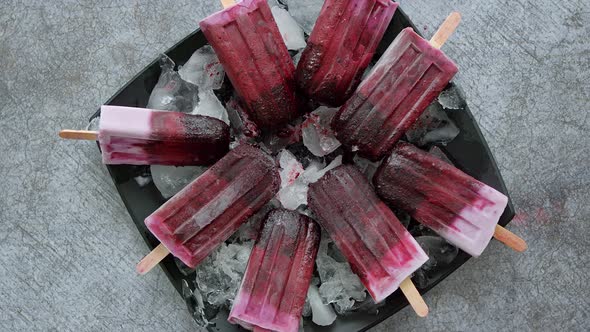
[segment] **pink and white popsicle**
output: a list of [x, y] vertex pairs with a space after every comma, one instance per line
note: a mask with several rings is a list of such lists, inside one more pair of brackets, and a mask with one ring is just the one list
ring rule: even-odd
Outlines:
[[407, 143], [401, 142], [394, 147], [391, 155], [383, 162], [373, 178], [374, 185], [379, 196], [394, 207], [404, 210], [421, 223], [430, 228], [451, 243], [473, 256], [479, 256], [487, 246], [497, 229], [497, 223], [507, 205], [508, 198], [497, 190], [477, 180], [438, 158]]
[[228, 320], [232, 323], [236, 323], [247, 329], [258, 331], [266, 330], [295, 332], [299, 330], [299, 324], [305, 300], [313, 272], [315, 259], [318, 249], [320, 237], [320, 230], [318, 225], [310, 219], [293, 211], [282, 209], [276, 209], [269, 213], [251, 253], [243, 280], [231, 310]]
[[415, 271], [428, 260], [427, 255], [400, 222], [391, 210], [379, 199], [362, 173], [352, 165], [342, 165], [330, 171], [315, 183], [310, 185], [309, 194], [309, 206], [316, 215], [319, 222], [326, 230], [347, 259], [352, 269], [359, 277], [375, 301], [380, 302], [395, 291]]
[[151, 165], [150, 164], [183, 166], [192, 165], [210, 165], [225, 155], [229, 149], [229, 126], [220, 120], [210, 117], [174, 112], [160, 111], [142, 108], [103, 105], [101, 109], [99, 132], [69, 131], [60, 131], [60, 137], [69, 138], [98, 140], [101, 148], [103, 163], [111, 164]]

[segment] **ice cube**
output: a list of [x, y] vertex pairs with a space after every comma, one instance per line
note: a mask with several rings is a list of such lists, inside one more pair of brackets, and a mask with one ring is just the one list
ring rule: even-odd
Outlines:
[[185, 166], [181, 167], [157, 165], [150, 165], [151, 172], [154, 183], [164, 198], [168, 198], [173, 196], [191, 182], [207, 170], [207, 167], [197, 166]]
[[379, 303], [375, 303], [375, 302], [371, 297], [367, 297], [364, 301], [360, 302], [356, 302], [355, 305], [348, 311], [361, 312], [365, 312], [374, 315], [378, 314], [380, 309], [386, 305], [386, 301], [383, 301]]
[[342, 156], [338, 156], [327, 166], [324, 167], [324, 164], [316, 161], [313, 161], [293, 183], [281, 189], [276, 196], [285, 209], [295, 210], [302, 205], [307, 205], [307, 197], [309, 186], [309, 184], [315, 182], [330, 170], [342, 164]]
[[141, 187], [143, 187], [148, 184], [152, 181], [152, 178], [149, 176], [138, 176], [134, 178], [137, 184]]
[[256, 124], [251, 120], [246, 112], [242, 107], [238, 101], [236, 97], [232, 97], [226, 104], [226, 109], [230, 123], [234, 136], [241, 140], [247, 138], [252, 138], [257, 137], [261, 134]]
[[442, 107], [446, 109], [457, 110], [465, 108], [465, 100], [461, 91], [456, 85], [452, 84], [450, 87], [443, 91], [439, 94], [438, 101]]
[[241, 282], [254, 241], [247, 241], [242, 243], [232, 243], [228, 244], [224, 243], [211, 254], [200, 264], [196, 268], [196, 276], [197, 284], [204, 301], [213, 306], [220, 307], [230, 308]]
[[293, 184], [282, 189], [278, 192], [277, 197], [281, 203], [284, 208], [291, 210], [295, 210], [301, 205], [307, 204], [308, 185], [302, 181], [295, 181]]
[[275, 21], [286, 45], [288, 50], [299, 50], [305, 48], [306, 44], [303, 31], [302, 29], [289, 13], [288, 11], [284, 9], [274, 5], [271, 9]]
[[312, 31], [319, 14], [324, 3], [324, 0], [285, 0], [288, 7], [288, 11], [295, 20], [303, 29], [307, 34], [311, 34]]
[[353, 307], [356, 301], [364, 301], [367, 295], [365, 289], [357, 275], [352, 272], [349, 265], [346, 261], [340, 262], [330, 255], [329, 252], [337, 251], [337, 247], [329, 248], [332, 241], [323, 231], [318, 254], [316, 260], [317, 269], [320, 277], [321, 283], [319, 291], [324, 303], [333, 303], [336, 310], [339, 314], [344, 313]]
[[268, 152], [274, 155], [291, 144], [295, 144], [301, 140], [301, 124], [296, 122], [295, 123], [287, 125], [282, 128], [276, 132], [267, 132], [263, 134], [262, 140], [262, 144]]
[[200, 90], [218, 89], [222, 86], [225, 74], [225, 72], [217, 56], [211, 46], [207, 45], [196, 50], [186, 63], [178, 71], [181, 78], [186, 81], [198, 86]]
[[264, 220], [267, 214], [272, 210], [280, 207], [280, 203], [274, 199], [273, 199], [259, 210], [252, 216], [248, 220], [248, 221], [241, 226], [235, 234], [230, 237], [229, 242], [242, 242], [256, 239], [261, 228]]
[[303, 167], [296, 158], [289, 150], [282, 149], [279, 154], [280, 175], [281, 181], [281, 188], [285, 188], [285, 187], [294, 183], [295, 181], [304, 171]]
[[298, 52], [292, 57], [295, 67], [297, 67], [302, 55], [303, 51], [300, 51]]
[[308, 298], [312, 313], [312, 321], [316, 324], [320, 326], [328, 326], [332, 324], [335, 320], [337, 316], [330, 304], [325, 304], [320, 296], [318, 287], [312, 284], [308, 289], [307, 298]]
[[302, 124], [302, 134], [304, 145], [315, 155], [321, 157], [329, 154], [337, 149], [341, 144], [336, 138], [330, 126], [331, 120], [338, 110], [337, 108], [330, 108], [323, 106], [321, 106], [308, 115], [306, 119]]
[[359, 156], [360, 155], [356, 155], [353, 157], [353, 161], [359, 170], [367, 177], [369, 181], [371, 181], [373, 176], [380, 165], [381, 161], [376, 162], [372, 162], [366, 159]]
[[174, 70], [175, 64], [169, 57], [163, 54], [160, 60], [161, 73], [158, 81], [151, 94], [146, 107], [153, 109], [169, 111], [174, 111], [186, 113], [191, 113], [194, 107], [198, 102], [198, 87], [183, 80], [178, 73]]
[[187, 280], [182, 279], [181, 283], [182, 287], [182, 295], [187, 305], [189, 311], [193, 316], [194, 319], [200, 327], [205, 327], [210, 324], [205, 313], [205, 306], [201, 295], [198, 289], [192, 290], [188, 284]]
[[438, 102], [434, 102], [429, 106], [416, 122], [408, 131], [406, 135], [410, 142], [419, 146], [423, 146], [431, 143], [438, 144], [446, 144], [453, 140], [459, 133], [459, 129], [449, 117]]
[[342, 155], [338, 155], [332, 162], [325, 167], [318, 170], [316, 163], [313, 168], [311, 165], [306, 169], [303, 175], [304, 180], [309, 184], [313, 183], [317, 181], [330, 170], [339, 166], [342, 165]]
[[227, 110], [226, 109], [219, 100], [213, 91], [214, 90], [200, 90], [198, 93], [199, 100], [197, 105], [193, 108], [192, 114], [207, 116], [215, 118], [225, 122], [226, 124], [230, 124]]
[[416, 240], [429, 257], [428, 261], [419, 268], [414, 274], [413, 280], [418, 288], [426, 288], [439, 278], [443, 268], [447, 266], [455, 259], [458, 254], [458, 249], [444, 240], [444, 239], [438, 236], [417, 236]]

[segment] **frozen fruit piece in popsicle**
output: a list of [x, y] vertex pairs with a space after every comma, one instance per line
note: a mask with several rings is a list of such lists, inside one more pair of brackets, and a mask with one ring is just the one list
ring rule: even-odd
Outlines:
[[319, 226], [310, 219], [295, 212], [277, 208], [269, 213], [251, 253], [243, 280], [231, 310], [228, 320], [245, 328], [253, 330], [290, 331], [295, 332], [299, 330], [299, 324], [309, 285], [312, 277], [315, 259], [318, 249], [320, 237]]
[[436, 157], [407, 143], [401, 142], [394, 147], [391, 155], [384, 161], [373, 178], [373, 182], [377, 192], [382, 199], [395, 207], [406, 211], [415, 219], [436, 232], [448, 241], [473, 256], [479, 256], [488, 244], [494, 233], [497, 223], [507, 204], [507, 197], [491, 187], [475, 179]]
[[300, 60], [298, 64], [296, 75], [299, 89], [312, 99], [330, 106], [341, 106], [352, 94], [360, 82], [363, 74], [370, 62], [399, 4], [389, 0], [326, 0]]
[[295, 94], [295, 83], [294, 79], [295, 67], [281, 36], [266, 0], [243, 0], [236, 5], [229, 7], [206, 18], [200, 22], [200, 26], [205, 36], [217, 54], [228, 76], [253, 120], [262, 128], [275, 128], [297, 116], [297, 108]]
[[101, 113], [98, 132], [94, 131], [64, 130], [60, 131], [60, 137], [70, 139], [98, 140], [102, 151], [102, 159], [105, 164], [166, 165], [184, 166], [195, 165], [209, 165], [221, 158], [229, 149], [229, 126], [223, 122], [213, 118], [176, 112], [167, 112], [141, 108], [114, 106], [105, 105], [101, 107]]
[[310, 185], [309, 196], [309, 206], [315, 213], [319, 222], [324, 228], [350, 263], [352, 269], [359, 277], [375, 301], [380, 302], [396, 290], [402, 282], [427, 261], [428, 257], [392, 212], [375, 194], [364, 176], [354, 165], [342, 165], [330, 171], [316, 183]]
[[358, 148], [360, 154], [372, 160], [378, 160], [385, 156], [406, 131], [446, 86], [458, 70], [457, 66], [441, 51], [419, 36], [410, 28], [405, 28], [385, 52], [371, 72], [363, 81], [355, 92], [333, 119], [332, 126], [339, 141], [350, 149]]
[[207, 255], [221, 243], [226, 240], [252, 215], [270, 200], [278, 190], [280, 182], [277, 168], [273, 159], [257, 148], [246, 144], [242, 144], [230, 152], [199, 177], [145, 219], [146, 226], [170, 252], [188, 266], [193, 267], [200, 263]]

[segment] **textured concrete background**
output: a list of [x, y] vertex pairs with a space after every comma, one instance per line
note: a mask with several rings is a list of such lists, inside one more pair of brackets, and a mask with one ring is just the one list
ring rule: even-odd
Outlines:
[[[88, 0], [21, 1], [7, 0], [0, 1], [0, 266], [0, 331], [60, 330], [91, 331], [133, 330], [196, 331], [182, 301], [160, 270], [139, 279], [133, 268], [147, 250], [118, 196], [93, 143], [59, 141], [56, 134], [60, 128], [81, 128], [97, 107], [156, 56], [197, 27], [198, 20], [219, 7], [216, 1], [159, 1]], [[498, 161], [519, 213], [509, 228], [526, 238], [531, 249], [525, 254], [517, 254], [493, 242], [481, 258], [469, 262], [426, 296], [432, 312], [427, 319], [418, 319], [408, 308], [377, 327], [374, 331], [586, 330], [590, 312], [589, 264], [590, 204], [590, 114], [590, 4], [587, 0], [539, 1], [526, 0], [500, 1], [404, 0], [400, 5], [429, 37], [451, 9], [460, 10], [465, 20], [445, 50], [462, 68], [458, 79]]]

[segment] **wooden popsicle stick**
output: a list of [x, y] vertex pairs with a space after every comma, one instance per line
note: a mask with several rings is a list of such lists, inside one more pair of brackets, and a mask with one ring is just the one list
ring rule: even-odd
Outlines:
[[95, 131], [77, 130], [62, 130], [58, 133], [60, 137], [65, 139], [84, 140], [94, 140], [94, 141], [98, 140], [98, 135], [99, 133]]
[[444, 44], [447, 40], [453, 33], [459, 24], [461, 20], [461, 14], [458, 12], [452, 12], [445, 20], [431, 39], [430, 42], [433, 47], [440, 49]]
[[231, 6], [235, 5], [235, 1], [233, 0], [221, 0], [222, 6], [225, 8], [231, 7]]
[[494, 238], [505, 244], [507, 246], [516, 251], [521, 252], [525, 251], [528, 247], [527, 243], [521, 238], [503, 227], [499, 225], [496, 225], [494, 234]]
[[136, 269], [137, 273], [143, 275], [147, 273], [162, 261], [170, 252], [163, 244], [159, 244], [158, 246], [147, 255], [137, 264]]
[[408, 277], [400, 284], [400, 288], [414, 310], [419, 317], [426, 317], [429, 312], [429, 308], [413, 283], [410, 277]]

